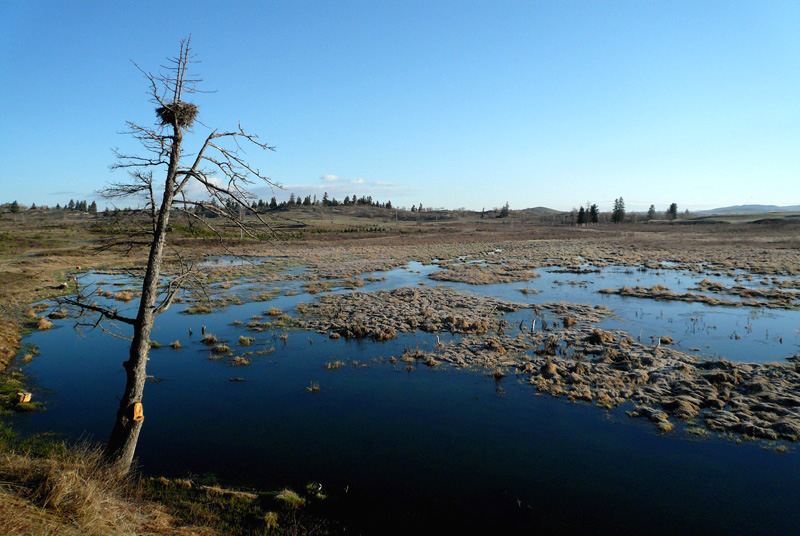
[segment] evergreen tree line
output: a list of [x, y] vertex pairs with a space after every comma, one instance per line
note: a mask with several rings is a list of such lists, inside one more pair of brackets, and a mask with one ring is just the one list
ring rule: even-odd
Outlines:
[[[65, 210], [85, 212], [92, 214], [97, 214], [98, 209], [95, 200], [90, 204], [85, 200], [78, 200], [77, 203], [74, 199], [70, 199], [69, 203], [64, 205], [63, 208], [59, 203], [55, 206], [54, 210]], [[10, 211], [13, 213], [19, 213], [23, 208], [15, 199], [9, 206]], [[34, 203], [26, 210], [50, 210], [50, 207], [46, 205], [38, 206]]]
[[330, 197], [326, 191], [321, 200], [315, 196], [308, 195], [304, 197], [291, 193], [288, 200], [279, 202], [274, 195], [269, 202], [265, 202], [263, 199], [253, 200], [251, 208], [259, 211], [294, 206], [353, 206], [357, 205], [366, 206], [370, 206], [389, 209], [393, 208], [391, 201], [384, 203], [372, 199], [372, 196], [346, 196], [343, 201], [339, 201], [334, 197]]
[[599, 222], [599, 213], [598, 206], [594, 204], [589, 205], [587, 202], [588, 208], [585, 209], [582, 205], [577, 214], [577, 225], [591, 224], [595, 224]]
[[[600, 218], [597, 204], [587, 204], [587, 208], [580, 207], [573, 221], [579, 225], [591, 224], [598, 223]], [[625, 223], [626, 219], [626, 211], [624, 199], [620, 197], [614, 200], [614, 204], [610, 216], [611, 223]], [[678, 215], [678, 207], [676, 203], [672, 203], [664, 214], [664, 218], [671, 221], [677, 219]], [[647, 222], [656, 219], [658, 215], [654, 205], [650, 205], [650, 206], [645, 218]], [[573, 208], [573, 215], [575, 213]]]

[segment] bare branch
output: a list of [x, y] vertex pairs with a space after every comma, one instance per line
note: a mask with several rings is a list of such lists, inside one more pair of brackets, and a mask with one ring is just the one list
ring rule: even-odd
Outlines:
[[116, 310], [100, 306], [93, 303], [85, 303], [80, 298], [74, 299], [69, 297], [59, 298], [59, 302], [71, 306], [78, 308], [83, 311], [93, 311], [101, 314], [101, 316], [113, 321], [119, 321], [131, 325], [135, 324], [135, 319], [134, 319], [120, 315]]

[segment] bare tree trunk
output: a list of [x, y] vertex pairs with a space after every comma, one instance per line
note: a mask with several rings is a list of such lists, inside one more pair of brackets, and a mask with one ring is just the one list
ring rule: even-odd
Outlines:
[[175, 125], [169, 165], [163, 198], [154, 233], [142, 288], [142, 294], [134, 328], [128, 361], [123, 363], [126, 373], [126, 387], [121, 399], [114, 426], [105, 451], [106, 458], [113, 463], [119, 472], [124, 474], [130, 471], [143, 420], [135, 417], [136, 403], [141, 404], [146, 377], [146, 368], [150, 346], [150, 334], [154, 323], [155, 313], [155, 303], [159, 293], [158, 285], [166, 235], [175, 189], [175, 180], [180, 158], [182, 135], [181, 128]]
[[[161, 120], [156, 128], [144, 127], [129, 121], [132, 136], [140, 141], [150, 156], [114, 152], [119, 160], [113, 169], [129, 169], [133, 182], [114, 184], [102, 192], [107, 197], [146, 196], [147, 201], [141, 211], [148, 216], [147, 236], [152, 237], [137, 316], [133, 318], [120, 315], [117, 310], [87, 301], [91, 292], [64, 301], [80, 309], [80, 314], [99, 313], [101, 317], [90, 325], [95, 326], [104, 318], [134, 326], [128, 360], [123, 363], [126, 374], [126, 386], [117, 411], [114, 426], [105, 451], [106, 458], [123, 474], [130, 471], [144, 416], [142, 401], [150, 343], [150, 335], [157, 315], [168, 309], [176, 295], [191, 276], [191, 265], [172, 277], [166, 287], [160, 287], [160, 274], [171, 211], [174, 209], [217, 235], [222, 243], [223, 235], [195, 209], [201, 209], [230, 220], [241, 230], [240, 236], [259, 237], [253, 228], [245, 222], [243, 212], [238, 214], [226, 208], [229, 200], [250, 212], [259, 223], [269, 226], [249, 203], [254, 196], [243, 187], [257, 178], [268, 184], [274, 184], [239, 155], [239, 140], [245, 140], [263, 150], [275, 150], [242, 129], [224, 132], [211, 131], [190, 166], [180, 166], [183, 128], [190, 128], [197, 116], [197, 106], [182, 100], [183, 93], [193, 93], [196, 80], [186, 73], [192, 57], [188, 38], [181, 41], [180, 54], [168, 60], [172, 65], [166, 74], [156, 75], [142, 71], [150, 83], [150, 97], [160, 106], [155, 110]], [[167, 169], [162, 201], [157, 212], [152, 170], [165, 165]], [[205, 198], [187, 199], [185, 188], [191, 181], [205, 188]], [[235, 148], [226, 147], [222, 140], [235, 144]], [[217, 182], [216, 176], [226, 177], [227, 181]]]

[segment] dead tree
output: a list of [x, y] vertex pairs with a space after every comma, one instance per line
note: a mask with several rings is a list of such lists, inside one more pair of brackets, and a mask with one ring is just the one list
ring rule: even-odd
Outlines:
[[[123, 363], [126, 374], [126, 383], [105, 453], [120, 472], [127, 473], [130, 469], [143, 420], [142, 403], [151, 333], [156, 317], [169, 308], [177, 294], [193, 277], [192, 263], [181, 262], [181, 269], [167, 277], [162, 277], [162, 265], [171, 216], [181, 216], [223, 239], [218, 222], [223, 221], [238, 228], [241, 234], [254, 238], [263, 238], [272, 232], [268, 222], [250, 206], [254, 196], [246, 189], [257, 180], [272, 186], [278, 186], [242, 158], [242, 143], [264, 150], [275, 150], [243, 130], [240, 124], [236, 131], [210, 133], [198, 151], [184, 162], [182, 144], [185, 130], [191, 128], [198, 114], [198, 106], [184, 100], [185, 96], [195, 92], [198, 80], [191, 77], [187, 68], [194, 62], [190, 50], [190, 38], [181, 42], [179, 54], [157, 75], [139, 69], [149, 82], [149, 94], [156, 107], [157, 125], [149, 128], [129, 121], [130, 134], [140, 142], [145, 150], [143, 155], [115, 152], [118, 161], [111, 168], [129, 170], [131, 181], [111, 185], [101, 192], [106, 198], [142, 197], [146, 200], [141, 210], [147, 217], [146, 231], [142, 237], [149, 248], [149, 255], [142, 282], [141, 295], [136, 318], [125, 317], [117, 311], [91, 301], [91, 297], [80, 292], [67, 303], [77, 307], [83, 317], [89, 314], [97, 315], [96, 326], [104, 319], [130, 325], [133, 330], [128, 360]], [[203, 194], [191, 196], [187, 186], [198, 183]], [[165, 173], [162, 187], [153, 173]], [[214, 223], [202, 214], [215, 215]], [[230, 210], [232, 204], [242, 209]]]

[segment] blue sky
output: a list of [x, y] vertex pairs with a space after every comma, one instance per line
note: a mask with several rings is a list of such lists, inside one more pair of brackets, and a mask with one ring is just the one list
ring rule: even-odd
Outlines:
[[239, 124], [276, 147], [275, 153], [247, 152], [253, 163], [287, 190], [257, 189], [264, 199], [294, 194], [365, 195], [400, 206], [488, 209], [509, 202], [512, 209], [541, 206], [567, 210], [590, 201], [607, 210], [620, 195], [632, 210], [665, 209], [672, 202], [690, 210], [738, 204], [800, 204], [800, 2], [674, 1], [469, 1], [103, 2], [3, 0], [0, 4], [0, 202], [63, 204], [71, 198], [92, 200], [108, 182], [125, 180], [124, 172], [111, 172], [112, 148], [136, 149], [124, 132], [126, 120], [153, 126], [155, 118], [146, 81], [130, 60], [152, 72], [177, 52], [180, 40], [191, 33], [203, 89], [216, 92], [193, 96], [201, 115], [188, 149], [213, 128], [228, 130]]

